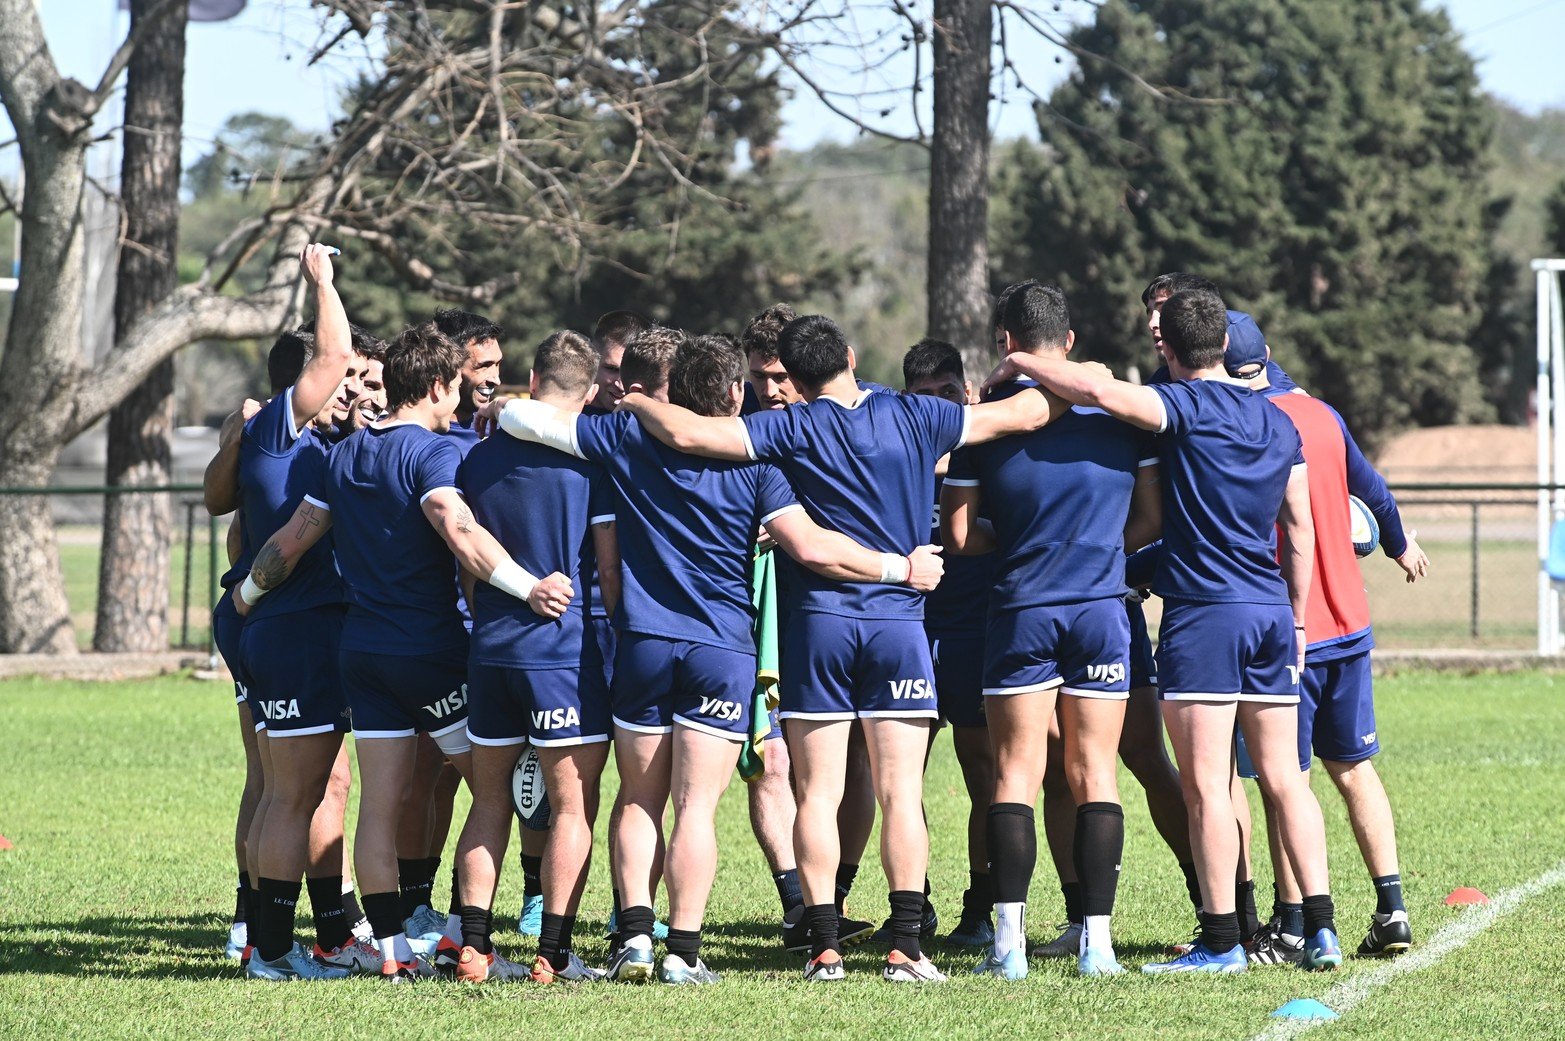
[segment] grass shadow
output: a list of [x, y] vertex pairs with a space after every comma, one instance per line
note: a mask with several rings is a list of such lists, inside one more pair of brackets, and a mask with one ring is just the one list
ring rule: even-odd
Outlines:
[[166, 917], [94, 915], [73, 920], [0, 923], [0, 974], [21, 973], [84, 977], [211, 979], [238, 975], [238, 964], [225, 959], [222, 950], [227, 923], [223, 915], [202, 914]]

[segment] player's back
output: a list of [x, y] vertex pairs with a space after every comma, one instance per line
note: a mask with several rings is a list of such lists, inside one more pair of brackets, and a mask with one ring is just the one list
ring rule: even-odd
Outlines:
[[1282, 392], [1265, 396], [1291, 419], [1300, 437], [1308, 470], [1312, 519], [1315, 530], [1314, 570], [1306, 610], [1306, 637], [1312, 647], [1350, 642], [1358, 649], [1369, 649], [1360, 639], [1370, 627], [1370, 612], [1362, 575], [1352, 545], [1350, 505], [1348, 499], [1346, 438], [1338, 415], [1324, 401], [1304, 395]]
[[[983, 511], [993, 524], [1002, 564], [991, 603], [994, 610], [1081, 602], [1120, 596], [1124, 590], [1123, 531], [1139, 466], [1155, 460], [1151, 436], [1097, 410], [1073, 408], [1045, 428], [958, 450], [947, 484], [979, 486]], [[1003, 388], [995, 397], [1002, 398], [1026, 390], [1031, 383], [1019, 382]]]
[[460, 452], [450, 440], [415, 424], [400, 423], [359, 430], [333, 449], [323, 487], [332, 518], [340, 570], [351, 591], [350, 606], [341, 641], [344, 649], [416, 656], [460, 646], [467, 640], [457, 608], [450, 550], [422, 512], [423, 499], [440, 488], [455, 488]]
[[1153, 583], [1153, 590], [1165, 598], [1210, 602], [1289, 603], [1276, 555], [1276, 522], [1293, 468], [1303, 463], [1299, 437], [1287, 415], [1247, 387], [1206, 379], [1161, 384], [1151, 388], [1163, 399], [1167, 421], [1158, 443], [1163, 479], [1164, 554]]
[[[840, 532], [874, 551], [908, 554], [927, 538], [936, 460], [961, 444], [966, 430], [966, 408], [932, 396], [863, 391], [849, 404], [825, 396], [784, 409], [745, 418], [751, 457], [775, 463], [787, 476], [801, 502], [818, 524]], [[805, 571], [798, 609], [869, 618], [922, 618], [923, 596], [905, 586], [836, 582]]]
[[513, 667], [578, 665], [582, 649], [584, 592], [595, 565], [588, 524], [611, 518], [614, 512], [606, 477], [598, 466], [537, 444], [500, 436], [472, 445], [458, 475], [462, 491], [476, 519], [524, 569], [541, 578], [557, 571], [569, 577], [574, 592], [569, 609], [557, 622], [535, 614], [528, 604], [482, 581], [476, 584], [472, 657], [477, 663]]
[[[293, 388], [289, 388], [269, 400], [242, 428], [238, 475], [240, 498], [242, 561], [246, 569], [266, 540], [288, 523], [307, 494], [319, 484], [327, 464], [328, 445], [311, 426], [298, 431], [293, 428], [292, 404]], [[250, 618], [274, 616], [343, 601], [343, 587], [333, 562], [333, 543], [329, 535], [310, 549], [295, 567], [289, 581], [253, 607]]]
[[750, 585], [754, 541], [759, 523], [795, 502], [779, 470], [763, 464], [729, 462], [688, 455], [660, 443], [626, 412], [578, 420], [578, 444], [589, 459], [601, 459], [618, 491], [617, 521], [622, 567], [622, 608], [615, 626], [628, 631], [752, 651]]

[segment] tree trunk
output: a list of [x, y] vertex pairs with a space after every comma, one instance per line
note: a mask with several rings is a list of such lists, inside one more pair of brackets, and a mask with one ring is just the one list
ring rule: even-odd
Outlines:
[[988, 125], [992, 15], [991, 0], [934, 0], [933, 77], [934, 102], [929, 205], [928, 318], [929, 336], [953, 342], [963, 353], [970, 375], [987, 372], [991, 365], [993, 336], [991, 325], [987, 243], [988, 172], [990, 141]]
[[[138, 44], [128, 66], [121, 189], [125, 215], [125, 240], [120, 250], [115, 302], [115, 338], [118, 343], [129, 328], [174, 290], [177, 283], [180, 159], [187, 4], [177, 3]], [[106, 496], [94, 647], [98, 651], [161, 651], [168, 644], [169, 571], [173, 502], [168, 494], [126, 494]], [[106, 482], [112, 486], [162, 486], [172, 482], [170, 434], [174, 409], [174, 364], [171, 358], [162, 363], [109, 414]], [[131, 0], [131, 31], [161, 0]]]

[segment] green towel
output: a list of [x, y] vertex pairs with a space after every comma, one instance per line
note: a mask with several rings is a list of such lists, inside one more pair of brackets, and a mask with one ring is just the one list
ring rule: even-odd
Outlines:
[[772, 551], [763, 552], [758, 549], [753, 558], [752, 573], [752, 603], [756, 612], [753, 633], [757, 654], [757, 676], [752, 698], [752, 709], [749, 736], [742, 749], [738, 765], [740, 775], [746, 782], [755, 782], [765, 773], [764, 752], [765, 737], [770, 731], [770, 710], [776, 707], [778, 700], [779, 663], [778, 619], [775, 563]]

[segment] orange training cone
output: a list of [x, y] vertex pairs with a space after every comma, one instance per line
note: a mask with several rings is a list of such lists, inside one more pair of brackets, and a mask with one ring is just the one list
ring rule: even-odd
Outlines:
[[1448, 906], [1454, 906], [1488, 904], [1490, 899], [1481, 891], [1472, 887], [1461, 887], [1454, 890], [1446, 897], [1444, 902]]
[[9, 850], [13, 848], [13, 843], [3, 835], [0, 835], [0, 851]]

